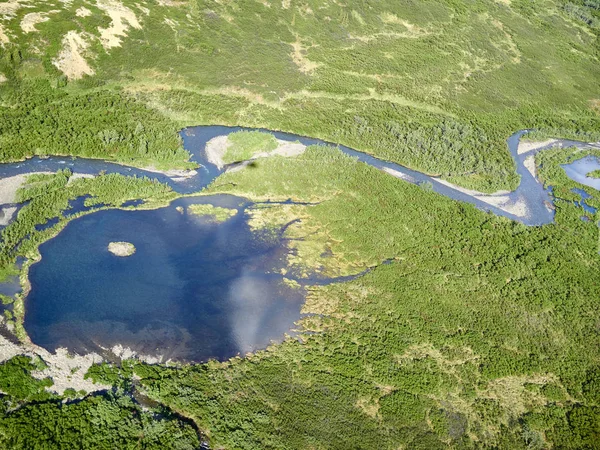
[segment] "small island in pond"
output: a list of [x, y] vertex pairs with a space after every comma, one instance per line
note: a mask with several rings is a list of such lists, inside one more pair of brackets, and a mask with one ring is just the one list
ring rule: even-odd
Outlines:
[[136, 249], [134, 245], [128, 242], [111, 242], [108, 246], [108, 250], [112, 253], [117, 256], [123, 257], [127, 257], [132, 255], [135, 253]]

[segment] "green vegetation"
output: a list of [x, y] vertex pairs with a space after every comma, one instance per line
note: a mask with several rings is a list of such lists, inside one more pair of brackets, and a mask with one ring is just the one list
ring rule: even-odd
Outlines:
[[95, 364], [89, 368], [84, 377], [86, 379], [90, 379], [95, 383], [101, 383], [115, 386], [126, 389], [130, 387], [130, 381], [134, 373], [134, 362], [125, 360], [119, 367], [107, 363]]
[[55, 397], [45, 390], [46, 387], [50, 387], [54, 384], [50, 378], [36, 379], [31, 376], [31, 371], [43, 369], [44, 365], [41, 361], [37, 361], [37, 365], [33, 363], [32, 359], [26, 356], [16, 356], [0, 365], [0, 390], [7, 396], [3, 398], [4, 404], [10, 404], [15, 402], [44, 401]]
[[600, 170], [595, 170], [586, 174], [586, 177], [595, 178], [600, 178]]
[[[39, 245], [57, 233], [70, 220], [61, 214], [69, 208], [69, 202], [79, 197], [87, 195], [85, 206], [103, 205], [117, 207], [129, 200], [140, 199], [148, 200], [149, 205], [163, 203], [173, 198], [174, 194], [169, 187], [158, 182], [144, 178], [128, 177], [117, 174], [100, 175], [94, 178], [82, 178], [72, 179], [72, 174], [68, 168], [53, 175], [33, 175], [28, 178], [25, 185], [17, 191], [17, 201], [21, 202], [30, 201], [20, 209], [15, 221], [1, 231], [2, 243], [0, 250], [0, 268], [11, 268], [17, 256], [35, 257]], [[44, 228], [40, 228], [54, 220], [56, 224]]]
[[[252, 170], [224, 174], [207, 191], [232, 193], [258, 200], [298, 200], [313, 205], [283, 205], [252, 212], [255, 223], [293, 223], [285, 230], [290, 247], [289, 267], [304, 274], [351, 275], [371, 266], [373, 271], [350, 282], [309, 288], [299, 336], [244, 359], [176, 367], [131, 363], [93, 366], [88, 377], [116, 385], [114, 393], [61, 403], [79, 394], [71, 390], [61, 399], [45, 391], [50, 381], [30, 378], [36, 364], [21, 356], [0, 365], [0, 390], [5, 393], [0, 423], [1, 448], [198, 448], [195, 430], [170, 414], [172, 409], [193, 420], [209, 437], [212, 448], [498, 448], [502, 449], [595, 448], [600, 440], [600, 374], [598, 229], [591, 216], [575, 205], [571, 187], [585, 188], [590, 206], [600, 206], [599, 192], [570, 181], [558, 165], [591, 152], [552, 149], [538, 155], [540, 177], [556, 194], [556, 224], [530, 228], [439, 196], [426, 187], [412, 186], [326, 148], [312, 147], [299, 157], [258, 160]], [[515, 188], [519, 181], [504, 140], [519, 128], [535, 129], [528, 138], [564, 137], [600, 141], [600, 29], [598, 0], [348, 1], [269, 1], [241, 2], [206, 0], [151, 2], [123, 1], [123, 35], [105, 38], [113, 23], [105, 2], [34, 0], [21, 7], [18, 2], [0, 2], [0, 161], [12, 161], [35, 155], [68, 154], [164, 168], [193, 166], [175, 131], [183, 125], [215, 124], [263, 127], [306, 135], [349, 146], [485, 192]], [[61, 217], [72, 199], [87, 195], [86, 205], [119, 207], [128, 200], [145, 198], [147, 207], [162, 204], [176, 196], [168, 187], [149, 180], [112, 175], [77, 180], [67, 171], [31, 177], [17, 195], [26, 204], [1, 236], [0, 279], [12, 274], [16, 256], [38, 257], [37, 245], [55, 235], [68, 221]], [[230, 162], [273, 146], [273, 138], [255, 132], [234, 134]], [[144, 411], [123, 392], [132, 387], [135, 373], [147, 394], [171, 409]], [[21, 23], [34, 11], [48, 18], [29, 31]], [[22, 320], [25, 305], [19, 298], [5, 316]], [[212, 210], [217, 219], [226, 212]]]
[[276, 149], [278, 145], [276, 138], [272, 134], [256, 131], [241, 131], [228, 134], [228, 140], [229, 144], [222, 158], [224, 163], [227, 164], [248, 160], [252, 158], [258, 153], [265, 152], [269, 152]]
[[[3, 78], [0, 108], [0, 150], [5, 160], [32, 154], [64, 153], [109, 158], [136, 165], [184, 166], [185, 156], [174, 132], [181, 125], [216, 124], [264, 127], [309, 135], [363, 150], [422, 171], [441, 175], [455, 183], [485, 191], [516, 187], [518, 180], [504, 140], [519, 128], [537, 128], [537, 137], [552, 135], [591, 140], [599, 140], [598, 60], [600, 49], [597, 0], [429, 1], [417, 2], [382, 0], [376, 6], [359, 2], [252, 2], [243, 4], [205, 0], [142, 5], [132, 0], [122, 1], [138, 25], [128, 25], [118, 44], [105, 49], [98, 30], [110, 28], [112, 22], [105, 9], [77, 0], [68, 3], [32, 1], [1, 22], [8, 41], [0, 51], [0, 72]], [[68, 32], [78, 33], [87, 48], [80, 50], [81, 58], [95, 75], [67, 79], [56, 66]], [[24, 33], [20, 24], [26, 14], [38, 12], [52, 19], [35, 25], [36, 32]], [[92, 14], [85, 16], [75, 14], [84, 5]]]
[[226, 208], [220, 207], [216, 207], [210, 204], [195, 204], [188, 206], [188, 211], [194, 215], [205, 216], [210, 216], [214, 221], [219, 223], [224, 222], [237, 214], [237, 210], [233, 209]]
[[[319, 261], [304, 258], [312, 267], [333, 267], [346, 274], [393, 257], [396, 261], [349, 283], [311, 288], [304, 310], [302, 344], [294, 338], [248, 358], [175, 368], [136, 365], [135, 370], [150, 396], [194, 419], [200, 428], [209, 432], [212, 446], [230, 448], [440, 448], [444, 447], [531, 448], [594, 448], [600, 414], [596, 397], [599, 350], [597, 328], [598, 286], [595, 281], [599, 268], [596, 224], [579, 220], [582, 210], [569, 202], [557, 202], [556, 225], [528, 227], [491, 215], [398, 180], [328, 149], [313, 146], [296, 159], [277, 158], [258, 161], [256, 169], [224, 174], [209, 191], [243, 194], [256, 199], [320, 201], [318, 205], [301, 207], [302, 221], [292, 233], [328, 251]], [[550, 180], [556, 191], [562, 181], [558, 173]]]
[[1, 91], [6, 94], [0, 98], [4, 106], [0, 108], [0, 159], [4, 161], [18, 160], [35, 155], [63, 155], [68, 154], [82, 157], [106, 159], [137, 166], [155, 165], [161, 168], [181, 167], [186, 168], [196, 166], [187, 162], [189, 154], [182, 148], [172, 123], [140, 104], [113, 93], [105, 92], [75, 95], [52, 89], [48, 83], [39, 82], [33, 85], [23, 81], [11, 96], [11, 89]]
[[3, 282], [10, 278], [19, 274], [19, 271], [17, 266], [13, 264], [7, 264], [9, 265], [2, 266], [0, 269], [0, 282]]
[[45, 390], [53, 385], [51, 378], [37, 379], [31, 376], [31, 371], [44, 369], [45, 365], [40, 359], [34, 360], [26, 356], [16, 356], [0, 365], [0, 389], [4, 394], [0, 399], [0, 447], [14, 449], [72, 449], [74, 445], [78, 448], [111, 449], [119, 448], [178, 449], [197, 449], [200, 443], [195, 429], [168, 410], [161, 407], [145, 411], [120, 389], [101, 395], [90, 396], [73, 403], [68, 402], [68, 398], [80, 396], [72, 389], [65, 391], [64, 399]]
[[[586, 192], [591, 196], [584, 201], [595, 209], [600, 209], [600, 196], [596, 190], [587, 186], [578, 183], [570, 179], [562, 168], [561, 164], [567, 164], [585, 157], [589, 155], [600, 157], [600, 151], [592, 149], [584, 150], [573, 147], [564, 149], [559, 147], [555, 147], [544, 151], [536, 155], [536, 164], [538, 167], [538, 178], [547, 186], [553, 186], [553, 194], [555, 198], [555, 204], [560, 205], [567, 203], [572, 203], [580, 200], [580, 195], [572, 191], [573, 188], [578, 188]], [[595, 219], [594, 214], [591, 214], [581, 209], [579, 216], [584, 216], [591, 220]]]
[[103, 396], [88, 397], [79, 402], [63, 404], [55, 402], [46, 402], [28, 405], [7, 414], [0, 420], [0, 444], [5, 448], [29, 450], [34, 449], [72, 449], [75, 444], [77, 448], [110, 449], [134, 449], [138, 448], [155, 449], [195, 449], [199, 447], [199, 439], [194, 429], [189, 425], [180, 421], [167, 411], [161, 411], [158, 418], [151, 412], [144, 411], [128, 397], [121, 394], [108, 393]]

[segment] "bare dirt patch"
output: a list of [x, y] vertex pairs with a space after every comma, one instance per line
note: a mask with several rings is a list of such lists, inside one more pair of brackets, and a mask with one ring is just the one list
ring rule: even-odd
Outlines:
[[115, 47], [120, 47], [121, 43], [121, 37], [126, 37], [129, 26], [138, 29], [142, 28], [134, 12], [120, 2], [112, 0], [98, 0], [97, 6], [107, 14], [112, 20], [111, 25], [107, 28], [98, 28], [101, 34], [100, 39], [105, 49], [109, 49]]
[[206, 145], [205, 150], [208, 161], [215, 165], [220, 169], [224, 166], [223, 160], [223, 156], [230, 145], [230, 143], [227, 136], [217, 136], [209, 141]]
[[23, 174], [5, 178], [0, 179], [0, 204], [12, 204], [16, 202], [16, 192], [26, 180], [28, 176], [35, 174], [50, 174], [53, 172], [33, 172], [31, 173]]
[[25, 355], [34, 358], [39, 357], [43, 360], [47, 367], [40, 371], [32, 372], [32, 376], [36, 378], [41, 379], [48, 377], [52, 378], [54, 385], [47, 388], [48, 391], [55, 392], [62, 395], [67, 388], [75, 389], [77, 391], [83, 390], [89, 392], [111, 388], [110, 386], [101, 384], [95, 384], [90, 380], [85, 380], [84, 377], [91, 365], [102, 361], [101, 357], [95, 353], [91, 353], [84, 356], [74, 355], [69, 355], [66, 349], [62, 348], [57, 349], [56, 353], [51, 353], [45, 349], [30, 342], [17, 344], [12, 342], [0, 335], [0, 363], [18, 355]]
[[460, 187], [440, 178], [435, 178], [439, 183], [466, 194], [469, 195], [478, 200], [489, 205], [494, 206], [504, 211], [519, 217], [528, 217], [530, 211], [525, 200], [521, 198], [512, 199], [510, 191], [498, 191], [492, 194], [486, 194], [481, 192]]
[[65, 35], [62, 42], [62, 48], [58, 56], [52, 63], [70, 79], [79, 79], [86, 75], [92, 75], [95, 73], [83, 56], [89, 45], [84, 38], [82, 34], [72, 30]]
[[26, 33], [36, 32], [38, 31], [35, 27], [37, 24], [45, 22], [49, 20], [46, 14], [35, 12], [33, 13], [29, 13], [24, 16], [20, 24], [22, 30]]
[[17, 207], [11, 206], [13, 207], [8, 207], [1, 209], [0, 210], [0, 226], [5, 226], [9, 224], [13, 217], [17, 209]]
[[544, 141], [533, 142], [531, 141], [525, 141], [521, 139], [518, 146], [517, 151], [519, 155], [527, 153], [531, 151], [535, 151], [555, 143], [559, 141], [556, 139], [548, 139]]
[[[232, 167], [230, 170], [235, 171], [247, 166], [250, 161], [260, 158], [275, 156], [294, 157], [301, 154], [305, 151], [306, 146], [297, 142], [290, 142], [277, 139], [278, 147], [272, 151], [268, 152], [261, 152], [257, 153], [250, 159]], [[205, 150], [208, 161], [215, 165], [221, 170], [224, 166], [223, 157], [227, 150], [231, 144], [227, 136], [217, 136], [209, 141], [206, 146]]]
[[160, 170], [153, 166], [149, 166], [141, 169], [150, 172], [163, 174], [173, 179], [187, 179], [196, 176], [198, 172], [195, 170], [176, 169], [164, 170]]
[[0, 22], [0, 43], [3, 47], [3, 45], [10, 42], [10, 40], [4, 29], [3, 25]]
[[88, 8], [82, 6], [76, 10], [76, 16], [81, 17], [87, 17], [93, 14], [92, 13]]
[[127, 257], [133, 255], [136, 250], [134, 245], [128, 242], [110, 242], [108, 246], [108, 251], [117, 256], [123, 257]]
[[390, 168], [384, 167], [382, 170], [387, 173], [395, 177], [411, 183], [416, 183], [416, 180], [408, 175], [404, 174], [403, 173]]
[[67, 186], [71, 185], [75, 180], [83, 178], [95, 178], [95, 175], [90, 174], [74, 173], [69, 177], [68, 183], [67, 181]]
[[6, 2], [0, 2], [0, 16], [3, 16], [5, 18], [9, 18], [15, 15], [20, 8], [26, 6], [23, 4], [28, 3], [28, 0], [10, 0]]
[[161, 6], [174, 7], [187, 5], [188, 2], [186, 1], [165, 0], [158, 0], [158, 4]]
[[505, 211], [518, 217], [524, 218], [529, 216], [529, 209], [524, 199], [520, 198], [513, 200], [507, 195], [483, 195], [479, 196], [474, 196], [476, 199]]
[[528, 155], [524, 161], [524, 166], [530, 173], [535, 179], [537, 175], [537, 174], [535, 162], [535, 156], [533, 155]]
[[310, 74], [317, 68], [322, 64], [320, 64], [309, 60], [306, 56], [306, 47], [302, 44], [298, 38], [295, 42], [291, 44], [293, 50], [291, 54], [292, 59], [300, 71], [306, 74]]

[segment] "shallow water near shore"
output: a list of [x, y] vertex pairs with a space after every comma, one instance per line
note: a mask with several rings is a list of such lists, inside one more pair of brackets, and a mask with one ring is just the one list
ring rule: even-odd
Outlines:
[[[277, 270], [282, 267], [287, 250], [278, 236], [256, 234], [249, 229], [245, 212], [248, 203], [243, 199], [230, 196], [196, 197], [177, 199], [168, 207], [147, 211], [106, 210], [75, 219], [56, 237], [41, 246], [42, 260], [30, 268], [31, 291], [26, 300], [25, 327], [33, 342], [51, 351], [63, 346], [76, 353], [99, 352], [119, 344], [140, 354], [181, 361], [204, 361], [210, 358], [224, 359], [266, 347], [273, 340], [281, 340], [299, 318], [304, 295], [302, 288], [290, 288]], [[215, 223], [205, 216], [190, 215], [186, 206], [196, 203], [207, 203], [239, 210], [235, 216], [223, 223]], [[108, 244], [114, 241], [126, 241], [135, 245], [137, 251], [129, 257], [120, 257], [108, 252]]]

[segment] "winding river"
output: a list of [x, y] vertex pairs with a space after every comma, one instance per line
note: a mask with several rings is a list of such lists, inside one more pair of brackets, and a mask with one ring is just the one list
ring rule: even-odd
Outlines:
[[[137, 354], [154, 356], [160, 360], [203, 361], [209, 358], [223, 359], [264, 348], [272, 341], [281, 339], [300, 317], [305, 294], [303, 286], [343, 281], [347, 279], [294, 278], [294, 274], [282, 275], [288, 250], [282, 232], [267, 236], [253, 231], [248, 223], [247, 211], [256, 205], [246, 199], [227, 195], [178, 198], [166, 207], [148, 211], [111, 209], [90, 214], [70, 222], [58, 236], [41, 245], [42, 261], [30, 267], [31, 291], [26, 300], [25, 327], [33, 342], [51, 351], [63, 346], [76, 353], [105, 352], [117, 347], [127, 347]], [[415, 184], [427, 183], [435, 192], [529, 225], [541, 225], [553, 222], [551, 195], [527, 167], [527, 159], [544, 146], [519, 153], [519, 140], [527, 131], [520, 131], [509, 138], [507, 142], [521, 179], [519, 187], [513, 192], [485, 195], [459, 188], [439, 179], [342, 146], [337, 147], [344, 153], [393, 176]], [[67, 167], [77, 174], [116, 173], [148, 177], [168, 184], [179, 194], [197, 193], [223, 172], [208, 161], [204, 147], [212, 138], [247, 128], [214, 126], [188, 128], [181, 132], [185, 147], [200, 166], [197, 171], [177, 177], [100, 160], [58, 157], [34, 158], [21, 162], [0, 165], [0, 178], [35, 172], [52, 172]], [[234, 210], [234, 216], [223, 222], [216, 222], [190, 213], [189, 206], [204, 203]], [[134, 244], [136, 252], [124, 259], [107, 251], [108, 243], [122, 241]], [[280, 132], [271, 132], [280, 140], [312, 145], [333, 145], [322, 141]], [[18, 286], [14, 281], [0, 286], [0, 290], [12, 295]], [[570, 141], [555, 141], [552, 145], [587, 145]], [[80, 198], [72, 204], [72, 211], [84, 209]], [[589, 160], [588, 165], [572, 169], [576, 175], [590, 168]], [[6, 209], [19, 206], [6, 204], [0, 207]]]
[[[526, 158], [547, 147], [537, 148], [529, 152], [518, 153], [519, 140], [528, 130], [522, 130], [509, 137], [507, 143], [521, 180], [517, 189], [511, 192], [487, 195], [467, 190], [450, 184], [441, 179], [369, 155], [344, 146], [336, 146], [344, 153], [362, 162], [408, 182], [416, 184], [428, 183], [434, 191], [452, 199], [472, 204], [480, 209], [521, 222], [527, 225], [541, 225], [553, 222], [553, 210], [551, 206], [551, 195], [525, 166]], [[181, 133], [185, 148], [191, 153], [191, 161], [198, 163], [200, 167], [194, 175], [185, 177], [172, 177], [162, 173], [125, 166], [115, 163], [101, 160], [67, 157], [32, 158], [21, 162], [0, 164], [0, 179], [35, 172], [53, 172], [68, 167], [75, 173], [82, 174], [96, 175], [101, 172], [127, 175], [144, 176], [168, 184], [178, 193], [188, 194], [197, 192], [209, 184], [227, 168], [221, 170], [208, 161], [204, 150], [207, 142], [213, 138], [241, 130], [253, 130], [248, 128], [217, 126], [201, 126], [183, 129]], [[263, 129], [258, 131], [270, 132], [278, 139], [291, 142], [298, 141], [306, 145], [334, 145], [318, 139], [304, 137], [282, 132], [275, 132]], [[548, 145], [576, 146], [581, 147], [591, 145], [575, 141], [561, 140]], [[19, 205], [3, 204], [0, 209], [4, 210]], [[518, 204], [521, 208], [509, 208]], [[501, 203], [510, 207], [496, 206]], [[524, 211], [520, 215], [515, 210]]]

